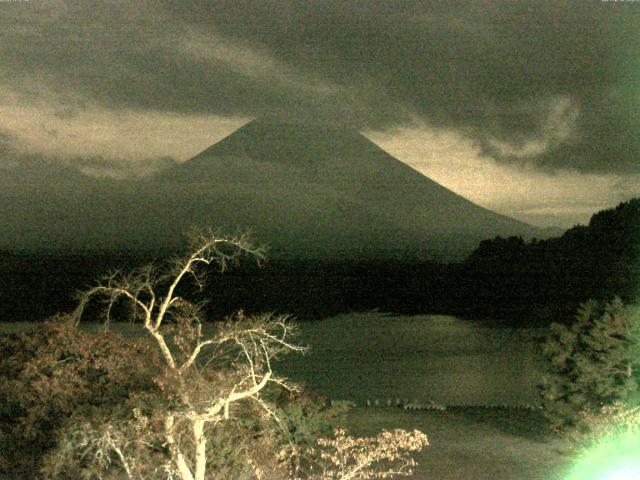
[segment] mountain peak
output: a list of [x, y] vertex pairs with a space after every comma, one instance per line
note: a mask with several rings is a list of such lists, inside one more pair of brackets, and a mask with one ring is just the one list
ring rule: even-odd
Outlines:
[[[231, 168], [230, 164], [241, 162], [245, 169], [269, 170], [268, 164], [289, 168], [306, 170], [308, 174], [315, 172], [324, 165], [335, 170], [350, 169], [365, 166], [373, 169], [375, 160], [389, 156], [376, 145], [353, 128], [335, 123], [289, 120], [265, 117], [254, 120], [246, 124], [225, 138], [184, 163], [159, 175], [158, 179], [172, 181], [198, 181], [218, 175], [221, 170]], [[246, 177], [245, 173], [237, 171], [239, 179]]]
[[[158, 184], [196, 191], [210, 190], [220, 197], [221, 204], [216, 206], [221, 218], [233, 218], [233, 223], [241, 227], [248, 227], [257, 232], [275, 228], [293, 245], [314, 243], [314, 249], [327, 252], [334, 250], [431, 250], [445, 253], [470, 251], [480, 240], [498, 235], [540, 236], [535, 228], [478, 206], [433, 181], [392, 156], [350, 126], [329, 123], [260, 118], [246, 124], [225, 138], [189, 160], [157, 177]], [[234, 218], [230, 211], [223, 214], [224, 204], [235, 205]], [[283, 244], [272, 232], [268, 235], [271, 243]], [[291, 239], [288, 233], [295, 232], [300, 238]]]
[[251, 231], [257, 242], [269, 245], [273, 255], [326, 258], [341, 257], [379, 258], [406, 255], [444, 259], [460, 258], [471, 252], [481, 240], [501, 235], [541, 236], [538, 229], [480, 207], [433, 181], [389, 154], [352, 128], [323, 122], [300, 122], [266, 118], [252, 121], [193, 158], [145, 180], [107, 185], [93, 182], [91, 188], [62, 190], [47, 194], [47, 208], [4, 195], [5, 235], [0, 237], [0, 246], [30, 239], [37, 249], [39, 239], [56, 239], [60, 248], [144, 245], [164, 248], [182, 240], [183, 233], [193, 227], [215, 227], [228, 232]]
[[203, 152], [204, 155], [235, 153], [242, 152], [255, 160], [264, 161], [274, 161], [287, 163], [304, 164], [319, 162], [329, 155], [335, 155], [336, 151], [351, 147], [356, 142], [362, 149], [362, 143], [371, 143], [355, 129], [325, 122], [313, 122], [285, 121], [278, 119], [260, 118], [248, 123], [226, 138]]
[[315, 129], [350, 130], [356, 132], [357, 130], [344, 123], [319, 118], [305, 117], [306, 118], [296, 117], [264, 116], [262, 117], [258, 117], [244, 125], [245, 126], [255, 125], [267, 128], [279, 128], [285, 126], [302, 129]]

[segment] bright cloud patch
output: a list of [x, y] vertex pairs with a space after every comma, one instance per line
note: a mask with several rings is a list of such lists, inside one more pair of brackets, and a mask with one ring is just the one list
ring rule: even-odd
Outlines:
[[213, 143], [223, 138], [248, 120], [241, 118], [228, 118], [214, 115], [184, 114], [128, 110], [109, 110], [88, 104], [80, 99], [72, 103], [56, 103], [52, 101], [27, 99], [8, 93], [0, 103], [0, 128], [14, 138], [15, 148], [32, 153], [37, 153], [52, 157], [68, 158], [77, 157], [93, 158], [98, 157], [117, 162], [141, 162], [148, 158], [171, 157], [180, 160], [188, 159]]
[[640, 193], [640, 175], [596, 174], [566, 170], [551, 174], [525, 165], [499, 163], [483, 155], [480, 148], [473, 140], [453, 131], [433, 129], [419, 124], [414, 127], [391, 130], [384, 132], [368, 132], [367, 136], [390, 153], [430, 178], [474, 202], [487, 208], [542, 226], [554, 225], [568, 227], [578, 223], [586, 223], [595, 211], [606, 208]]

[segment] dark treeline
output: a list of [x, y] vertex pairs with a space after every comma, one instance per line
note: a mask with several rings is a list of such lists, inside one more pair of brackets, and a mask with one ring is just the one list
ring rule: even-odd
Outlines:
[[588, 226], [574, 226], [559, 238], [525, 243], [521, 238], [499, 238], [483, 241], [463, 265], [458, 275], [462, 301], [455, 313], [478, 317], [506, 320], [515, 323], [536, 321], [542, 322], [570, 320], [577, 305], [590, 298], [608, 300], [617, 295], [627, 302], [637, 302], [640, 291], [640, 199], [633, 199], [612, 209], [604, 210], [593, 215]]
[[6, 252], [0, 252], [0, 321], [40, 321], [58, 313], [71, 311], [77, 306], [76, 293], [96, 284], [98, 278], [112, 271], [119, 269], [128, 271], [151, 261], [157, 256], [150, 253], [138, 253], [134, 254], [118, 252], [92, 253], [77, 253], [73, 254], [45, 252]]
[[218, 315], [241, 308], [250, 313], [265, 311], [294, 314], [302, 319], [316, 319], [339, 313], [377, 309], [384, 311], [408, 314], [419, 313], [444, 313], [449, 311], [452, 303], [448, 293], [451, 289], [450, 283], [455, 266], [427, 262], [381, 261], [372, 260], [347, 262], [297, 261], [272, 261], [259, 268], [253, 265], [246, 265], [222, 275], [212, 275], [207, 287], [212, 315]]
[[[447, 302], [451, 272], [458, 267], [427, 262], [393, 261], [366, 261], [269, 260], [260, 266], [248, 259], [223, 273], [210, 271], [201, 299], [205, 300], [210, 318], [222, 318], [241, 309], [248, 313], [272, 312], [292, 314], [301, 319], [315, 319], [334, 314], [375, 308], [401, 313], [446, 312], [451, 302]], [[154, 260], [160, 265], [157, 255], [128, 253], [63, 255], [59, 254], [9, 253], [0, 253], [0, 321], [40, 321], [58, 312], [71, 311], [75, 306], [75, 292], [93, 286], [101, 276], [115, 270], [128, 271]]]
[[[640, 276], [640, 198], [595, 214], [587, 226], [575, 226], [559, 238], [527, 242], [517, 237], [486, 240], [462, 263], [446, 264], [412, 260], [355, 260], [351, 261], [289, 260], [269, 259], [261, 268], [248, 260], [223, 274], [211, 272], [203, 297], [207, 302], [211, 318], [221, 318], [243, 308], [248, 314], [269, 311], [292, 314], [303, 320], [320, 318], [339, 313], [374, 309], [405, 314], [440, 313], [498, 321], [516, 325], [527, 325], [569, 319], [576, 306], [589, 298], [608, 299], [618, 294], [626, 303], [637, 299]], [[41, 320], [61, 311], [74, 309], [74, 292], [94, 284], [100, 275], [117, 268], [129, 271], [158, 257], [158, 253], [46, 254], [4, 252], [0, 257], [0, 321]]]
[[[335, 313], [376, 308], [385, 311], [407, 314], [442, 313], [515, 325], [547, 324], [553, 321], [570, 321], [577, 306], [590, 298], [608, 300], [617, 295], [628, 303], [637, 301], [640, 290], [640, 199], [635, 199], [594, 215], [588, 226], [575, 226], [558, 238], [526, 242], [520, 237], [498, 238], [483, 241], [465, 261], [459, 264], [443, 264], [399, 261], [379, 262], [303, 263], [269, 264], [261, 270], [245, 267], [223, 277], [215, 276], [210, 288], [209, 298], [218, 299], [211, 304], [220, 313], [243, 307], [253, 311], [264, 307], [281, 312], [292, 312], [304, 317], [320, 317]], [[236, 294], [228, 296], [225, 287]]]

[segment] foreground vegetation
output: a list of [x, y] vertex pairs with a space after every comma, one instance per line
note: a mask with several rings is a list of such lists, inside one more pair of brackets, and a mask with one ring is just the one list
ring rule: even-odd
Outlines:
[[[514, 479], [564, 479], [573, 468], [576, 458], [587, 458], [580, 453], [639, 426], [640, 415], [626, 404], [615, 404], [601, 411], [586, 404], [587, 410], [577, 404], [565, 421], [579, 415], [590, 428], [587, 434], [559, 436], [551, 430], [558, 413], [567, 410], [564, 401], [547, 402], [547, 410], [520, 410], [474, 406], [448, 406], [445, 411], [406, 411], [396, 407], [350, 407], [344, 402], [334, 402], [332, 407], [326, 399], [306, 394], [285, 395], [277, 391], [266, 392], [268, 398], [279, 406], [279, 416], [296, 443], [312, 446], [321, 437], [328, 437], [336, 425], [346, 426], [353, 435], [373, 437], [382, 429], [404, 428], [428, 431], [431, 445], [425, 451], [415, 453], [415, 478], [452, 480], [461, 478]], [[313, 349], [301, 358], [291, 357], [288, 368], [282, 369], [276, 364], [273, 370], [290, 372], [296, 380], [306, 380], [316, 391], [337, 398], [338, 392], [345, 393], [339, 382], [356, 385], [362, 369], [352, 358], [350, 369], [338, 368], [350, 365], [343, 354], [351, 350], [366, 363], [377, 355], [383, 359], [395, 352], [409, 359], [410, 368], [401, 374], [396, 368], [396, 387], [406, 383], [412, 389], [419, 371], [427, 372], [434, 359], [424, 350], [414, 351], [429, 338], [444, 352], [457, 352], [464, 359], [466, 350], [457, 339], [459, 335], [474, 341], [466, 348], [476, 350], [483, 345], [477, 341], [487, 334], [487, 342], [499, 350], [507, 348], [507, 354], [514, 359], [505, 341], [517, 333], [524, 336], [513, 344], [517, 349], [541, 337], [539, 329], [532, 331], [530, 336], [520, 329], [476, 328], [471, 332], [451, 319], [422, 317], [400, 318], [374, 313], [343, 316], [320, 323], [303, 324], [298, 338]], [[597, 345], [607, 342], [605, 333], [612, 334], [618, 346], [624, 346], [625, 331], [621, 319], [633, 320], [633, 308], [621, 307], [618, 301], [586, 307], [578, 313], [575, 327], [587, 342]], [[101, 324], [82, 324], [72, 337], [97, 352], [107, 343], [99, 338], [121, 332], [125, 337], [117, 337], [118, 353], [123, 359], [121, 373], [113, 372], [112, 381], [133, 382], [142, 377], [130, 369], [130, 353], [136, 352], [135, 342], [141, 337], [140, 325], [118, 323], [105, 333]], [[228, 449], [218, 448], [230, 439], [246, 441], [256, 449], [262, 436], [254, 430], [248, 441], [240, 428], [218, 437], [209, 437], [217, 451], [215, 468], [227, 475], [246, 465], [241, 456], [232, 461]], [[37, 356], [44, 360], [58, 349], [50, 336], [42, 333], [44, 325], [2, 324], [4, 332], [38, 327], [25, 337], [34, 340], [48, 338]], [[87, 385], [67, 383], [61, 385], [70, 385], [67, 398], [82, 402], [83, 393], [89, 390]], [[91, 391], [103, 401], [115, 392], [101, 390], [105, 384], [91, 375]], [[378, 364], [377, 376], [373, 376], [364, 388], [385, 387], [384, 367]], [[59, 372], [63, 378], [73, 378], [73, 372], [85, 363], [62, 362], [66, 369]], [[6, 381], [4, 391], [15, 397], [21, 386]], [[17, 459], [26, 460], [28, 450], [15, 443]], [[587, 391], [595, 385], [599, 375], [593, 375], [583, 385]], [[477, 379], [469, 378], [464, 382], [483, 383], [483, 372], [476, 372]], [[413, 357], [421, 357], [426, 370], [417, 370]], [[565, 342], [577, 355], [589, 355], [587, 350], [574, 350], [572, 342]], [[334, 379], [333, 384], [322, 381], [322, 372], [328, 369], [326, 376]], [[604, 328], [612, 314], [618, 318], [610, 328]], [[48, 400], [39, 407], [50, 413], [52, 404]], [[43, 390], [34, 388], [32, 400], [38, 399]], [[500, 386], [484, 382], [486, 388], [502, 390]], [[557, 382], [565, 378], [572, 384], [571, 376], [559, 375]], [[34, 445], [34, 436], [21, 446]], [[29, 418], [37, 421], [37, 408]], [[333, 355], [340, 361], [327, 364]], [[208, 325], [205, 329], [208, 335], [214, 330]], [[558, 337], [550, 336], [547, 341], [556, 342]], [[490, 358], [493, 352], [485, 350], [483, 354]], [[592, 477], [573, 475], [575, 479]], [[361, 349], [369, 344], [369, 352]], [[611, 359], [624, 358], [616, 354]], [[59, 397], [61, 406], [65, 397]], [[629, 352], [624, 348], [617, 353]]]
[[[430, 444], [428, 448], [413, 455], [418, 464], [414, 469], [414, 478], [421, 480], [437, 479], [446, 480], [458, 480], [464, 478], [538, 480], [560, 478], [572, 458], [566, 455], [566, 442], [551, 433], [541, 412], [534, 410], [516, 410], [508, 408], [449, 407], [444, 411], [408, 411], [395, 407], [353, 407], [337, 402], [332, 406], [319, 397], [302, 394], [280, 396], [276, 391], [269, 394], [279, 406], [279, 415], [297, 444], [313, 446], [320, 437], [328, 437], [336, 425], [343, 425], [353, 436], [374, 437], [382, 430], [401, 428], [410, 431], [416, 429], [428, 432]], [[209, 438], [216, 449], [215, 462], [221, 478], [235, 478], [229, 473], [243, 468], [242, 454], [233, 461], [230, 448], [220, 448], [229, 440], [240, 441], [243, 437], [242, 430], [233, 429]], [[84, 377], [92, 383], [67, 389], [69, 396], [59, 400], [78, 402], [59, 413], [59, 417], [64, 418], [73, 408], [77, 413], [69, 418], [80, 419], [79, 403], [94, 411], [87, 403], [100, 403], [100, 398], [104, 399], [101, 383], [93, 375]], [[117, 324], [112, 330], [127, 332], [126, 336], [113, 338], [120, 346], [118, 351], [122, 356], [133, 348], [128, 342], [139, 336], [139, 326]], [[74, 338], [81, 342], [112, 336], [114, 332], [101, 333], [101, 326], [88, 324], [75, 331]], [[15, 459], [27, 460], [28, 456], [20, 447], [28, 444], [38, 449], [31, 436], [21, 444], [15, 444]], [[134, 381], [129, 357], [123, 357], [123, 376], [129, 381]], [[247, 442], [255, 449], [261, 444], [260, 431], [253, 429]], [[74, 369], [81, 367], [65, 361], [67, 370], [60, 372], [64, 378], [71, 378]], [[48, 457], [54, 457], [62, 451], [73, 455], [74, 449], [55, 448]], [[44, 401], [39, 405], [30, 404], [51, 413], [52, 404]], [[52, 438], [44, 437], [44, 448], [54, 448]], [[5, 384], [11, 395], [16, 396], [15, 384]], [[30, 478], [25, 464], [24, 474], [11, 476], [18, 478]], [[89, 390], [96, 395], [94, 400], [87, 399], [86, 394]], [[42, 352], [55, 347], [42, 345]], [[32, 402], [39, 398], [35, 390]], [[30, 416], [28, 420], [36, 420], [38, 416]], [[43, 326], [38, 324], [38, 331], [42, 332]], [[409, 381], [411, 377], [405, 376], [403, 381]], [[222, 462], [229, 462], [223, 470]], [[71, 435], [70, 440], [80, 437]]]
[[[561, 324], [553, 324], [544, 347], [544, 354], [547, 359], [546, 370], [540, 389], [542, 404], [546, 415], [555, 431], [576, 435], [589, 434], [594, 424], [602, 423], [598, 417], [613, 417], [617, 414], [622, 414], [625, 408], [633, 409], [638, 405], [640, 389], [640, 309], [635, 306], [625, 306], [618, 297], [609, 302], [588, 301], [581, 305], [572, 323], [568, 326]], [[617, 412], [610, 410], [618, 404]]]
[[[206, 266], [217, 264], [222, 270], [242, 253], [260, 258], [261, 253], [244, 238], [226, 239], [209, 234], [197, 236], [189, 256], [175, 260], [165, 271], [149, 266], [127, 274], [113, 273], [81, 296], [79, 308], [70, 316], [62, 316], [32, 330], [2, 339], [5, 355], [0, 366], [1, 470], [10, 474], [25, 477], [76, 478], [103, 478], [203, 480], [207, 478], [240, 479], [343, 480], [410, 476], [415, 463], [410, 454], [429, 445], [425, 433], [396, 429], [365, 438], [353, 438], [338, 426], [329, 439], [319, 437], [345, 404], [318, 404], [318, 400], [298, 398], [299, 387], [276, 375], [271, 364], [281, 354], [304, 350], [293, 342], [294, 327], [285, 318], [268, 315], [248, 319], [242, 313], [214, 326], [210, 334], [203, 329], [203, 310], [199, 305], [182, 297], [187, 278], [200, 287]], [[145, 336], [131, 339], [106, 331], [101, 335], [81, 334], [76, 327], [89, 303], [96, 297], [104, 300], [107, 326], [114, 308], [128, 308], [130, 320], [141, 322]]]
[[[0, 364], [0, 472], [22, 478], [103, 478], [203, 480], [207, 478], [244, 479], [333, 480], [384, 478], [439, 472], [437, 478], [498, 478], [554, 478], [568, 468], [566, 453], [589, 451], [595, 444], [640, 434], [638, 407], [640, 362], [640, 310], [615, 299], [609, 302], [591, 300], [581, 305], [573, 321], [550, 326], [543, 351], [547, 364], [514, 361], [525, 344], [543, 340], [539, 330], [474, 326], [458, 344], [451, 335], [461, 327], [446, 316], [428, 325], [402, 324], [376, 314], [378, 332], [367, 316], [349, 316], [336, 323], [306, 324], [307, 333], [317, 327], [309, 339], [331, 338], [332, 344], [299, 371], [279, 357], [304, 350], [296, 341], [296, 328], [286, 317], [273, 315], [248, 316], [241, 312], [221, 322], [205, 326], [206, 309], [191, 296], [201, 288], [208, 267], [215, 265], [222, 270], [245, 254], [260, 260], [263, 254], [244, 238], [228, 239], [207, 235], [197, 237], [189, 255], [159, 269], [151, 265], [130, 273], [112, 273], [81, 295], [78, 308], [34, 328], [4, 336], [0, 341], [3, 354]], [[489, 382], [490, 375], [477, 359], [503, 353], [521, 374], [546, 370], [540, 389], [543, 410], [487, 409], [455, 406], [450, 397], [445, 411], [412, 413], [390, 408], [351, 408], [334, 384], [347, 383], [351, 389], [345, 398], [368, 394], [386, 382], [379, 364], [372, 363], [373, 373], [362, 366], [368, 355], [376, 355], [393, 365], [391, 376], [401, 383], [411, 383], [415, 392], [437, 393], [437, 384], [427, 385], [409, 357], [439, 371], [434, 350], [441, 348], [449, 363], [468, 357], [476, 367], [466, 375], [459, 371], [448, 378], [483, 390], [500, 389]], [[90, 333], [78, 328], [84, 317], [104, 313], [103, 330]], [[113, 317], [125, 317], [139, 328], [124, 335], [109, 329]], [[444, 451], [432, 448], [420, 453], [430, 443], [420, 429], [426, 426], [443, 440]], [[316, 385], [306, 394], [297, 383], [278, 374], [284, 371]], [[330, 366], [325, 386], [308, 367]], [[385, 392], [388, 403], [400, 392], [389, 383]], [[363, 438], [352, 437], [342, 427], [350, 424]], [[430, 469], [416, 471], [415, 455]], [[354, 376], [370, 376], [370, 383], [356, 381]], [[376, 424], [395, 430], [371, 431]], [[527, 384], [516, 381], [516, 390]], [[518, 344], [512, 350], [507, 340]]]

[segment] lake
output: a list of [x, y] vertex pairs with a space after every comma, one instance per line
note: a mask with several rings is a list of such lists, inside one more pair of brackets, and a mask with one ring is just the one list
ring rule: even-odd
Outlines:
[[311, 350], [304, 355], [292, 355], [277, 364], [276, 371], [296, 381], [304, 382], [308, 389], [333, 399], [347, 399], [363, 405], [368, 399], [395, 399], [424, 402], [430, 399], [446, 405], [518, 405], [539, 403], [535, 385], [540, 382], [542, 367], [540, 347], [544, 329], [519, 329], [483, 326], [477, 323], [450, 316], [434, 315], [403, 317], [373, 312], [338, 316], [316, 322], [302, 323], [299, 343], [309, 346]]
[[[345, 399], [361, 404], [377, 399], [425, 402], [430, 399], [445, 405], [476, 406], [538, 404], [536, 386], [541, 380], [542, 362], [539, 345], [546, 330], [538, 328], [522, 328], [488, 327], [472, 321], [441, 315], [401, 316], [370, 312], [337, 316], [317, 321], [299, 323], [300, 333], [297, 343], [311, 348], [304, 355], [292, 354], [275, 363], [276, 372], [306, 385], [307, 389], [333, 399]], [[118, 324], [117, 330], [133, 335], [143, 334], [140, 325]], [[19, 331], [28, 327], [29, 323], [2, 323], [2, 331]], [[84, 329], [98, 330], [101, 326], [83, 322]]]

